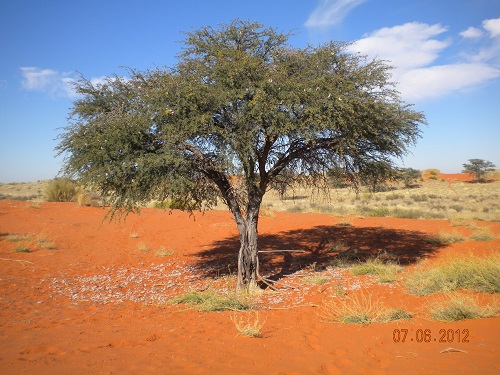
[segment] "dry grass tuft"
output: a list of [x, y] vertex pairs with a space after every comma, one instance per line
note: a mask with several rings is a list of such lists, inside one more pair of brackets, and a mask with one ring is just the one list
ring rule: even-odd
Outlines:
[[386, 283], [395, 282], [397, 274], [403, 271], [403, 268], [397, 264], [389, 262], [384, 262], [378, 258], [370, 258], [363, 262], [354, 265], [350, 268], [350, 272], [354, 275], [374, 275], [378, 276], [378, 281], [382, 283]]
[[173, 298], [170, 302], [173, 304], [181, 304], [179, 303], [189, 304], [197, 307], [201, 311], [226, 311], [224, 310], [241, 311], [250, 310], [254, 308], [247, 295], [239, 295], [235, 293], [227, 294], [220, 294], [211, 290], [207, 290], [203, 292], [191, 291], [179, 296]]
[[496, 307], [488, 306], [481, 307], [475, 299], [469, 296], [457, 295], [452, 296], [447, 296], [443, 298], [443, 300], [437, 302], [431, 307], [430, 312], [431, 317], [436, 320], [446, 322], [453, 322], [461, 320], [492, 317], [499, 314], [500, 310]]
[[449, 233], [447, 232], [438, 232], [440, 233], [430, 235], [426, 237], [426, 241], [430, 243], [441, 244], [451, 244], [459, 242], [463, 242], [466, 238], [460, 234], [456, 232]]
[[325, 322], [349, 324], [359, 324], [366, 325], [375, 322], [385, 322], [403, 319], [410, 319], [414, 315], [401, 309], [388, 309], [383, 306], [379, 300], [373, 298], [371, 294], [362, 290], [361, 292], [355, 293], [343, 298], [332, 298], [323, 302], [320, 307], [319, 314], [320, 319]]
[[500, 255], [494, 254], [486, 257], [466, 256], [449, 259], [434, 266], [428, 267], [422, 267], [408, 276], [405, 282], [406, 287], [410, 293], [420, 295], [426, 295], [439, 292], [446, 293], [460, 289], [467, 289], [478, 292], [495, 293], [500, 292]]
[[266, 322], [266, 319], [264, 322], [260, 322], [260, 317], [258, 312], [252, 312], [252, 311], [246, 314], [246, 320], [242, 317], [235, 314], [231, 315], [231, 319], [235, 325], [239, 336], [246, 336], [254, 338], [258, 338], [262, 337], [262, 328]]

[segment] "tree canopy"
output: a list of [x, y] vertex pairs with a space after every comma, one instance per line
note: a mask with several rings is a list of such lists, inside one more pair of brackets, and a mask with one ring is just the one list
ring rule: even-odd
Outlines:
[[74, 102], [69, 125], [60, 136], [58, 151], [65, 156], [63, 172], [97, 189], [109, 199], [112, 209], [129, 211], [153, 199], [176, 199], [189, 209], [209, 208], [219, 197], [227, 204], [236, 222], [241, 243], [238, 260], [238, 288], [253, 286], [260, 278], [258, 271], [257, 224], [262, 197], [271, 188], [286, 186], [301, 178], [309, 185], [318, 186], [326, 181], [329, 169], [340, 168], [353, 177], [377, 161], [391, 166], [393, 158], [402, 157], [419, 136], [419, 126], [425, 122], [424, 115], [402, 101], [390, 80], [391, 67], [381, 60], [370, 60], [347, 51], [348, 43], [332, 42], [316, 47], [294, 48], [287, 44], [289, 35], [250, 21], [237, 20], [217, 28], [208, 26], [187, 34], [176, 67], [141, 71], [129, 70], [130, 78], [109, 77], [104, 84], [94, 84], [83, 77], [75, 86], [81, 97]]
[[467, 173], [475, 176], [476, 180], [479, 181], [483, 180], [485, 176], [487, 171], [494, 171], [496, 166], [492, 162], [481, 159], [469, 159], [468, 162], [463, 164], [463, 169], [462, 173]]

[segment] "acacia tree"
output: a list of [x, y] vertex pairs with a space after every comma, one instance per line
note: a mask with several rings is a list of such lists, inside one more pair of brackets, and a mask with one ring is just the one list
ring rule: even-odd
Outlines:
[[496, 166], [492, 162], [481, 159], [469, 159], [468, 162], [463, 164], [463, 169], [462, 173], [467, 173], [475, 176], [477, 181], [482, 181], [487, 171], [494, 171]]
[[333, 42], [317, 47], [293, 48], [287, 44], [288, 35], [252, 22], [237, 20], [218, 28], [206, 27], [186, 34], [185, 46], [175, 67], [141, 72], [130, 70], [130, 78], [111, 77], [103, 84], [95, 85], [83, 78], [75, 85], [81, 97], [74, 102], [69, 125], [61, 135], [57, 150], [65, 156], [63, 172], [91, 186], [107, 197], [113, 211], [127, 212], [152, 199], [174, 199], [188, 209], [208, 207], [220, 197], [226, 203], [236, 223], [241, 244], [238, 255], [238, 288], [252, 288], [260, 281], [257, 238], [259, 211], [263, 196], [270, 188], [287, 186], [301, 178], [311, 186], [326, 186], [328, 169], [341, 168], [353, 177], [374, 161], [390, 162], [390, 157], [401, 157], [419, 135], [419, 125], [425, 121], [424, 115], [402, 102], [390, 81], [390, 68], [383, 61], [371, 60], [347, 52], [347, 43]]

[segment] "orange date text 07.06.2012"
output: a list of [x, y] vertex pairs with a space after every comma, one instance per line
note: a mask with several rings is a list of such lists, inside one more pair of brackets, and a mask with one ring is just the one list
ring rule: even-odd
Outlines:
[[421, 329], [411, 330], [402, 328], [402, 329], [393, 329], [393, 342], [398, 343], [412, 342], [423, 343], [437, 342], [444, 343], [469, 343], [469, 329], [441, 329], [437, 332], [433, 331], [430, 329]]

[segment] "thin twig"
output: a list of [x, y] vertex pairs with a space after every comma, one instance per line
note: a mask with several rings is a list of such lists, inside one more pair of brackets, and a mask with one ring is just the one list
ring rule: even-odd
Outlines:
[[259, 280], [261, 281], [269, 287], [274, 291], [276, 291], [276, 288], [272, 285], [269, 283], [272, 282], [272, 281], [265, 278], [260, 275], [258, 275]]
[[446, 349], [440, 352], [441, 353], [449, 353], [454, 352], [467, 353], [467, 351], [462, 350], [454, 348], [453, 348], [449, 347], [451, 348], [446, 348]]
[[6, 258], [0, 258], [0, 260], [11, 261], [13, 261], [23, 263], [33, 263], [33, 262], [25, 260], [10, 259]]
[[292, 250], [284, 249], [282, 250], [260, 250], [257, 252], [262, 253], [267, 253], [284, 252], [296, 252], [305, 253], [308, 251], [302, 250]]
[[305, 305], [298, 305], [287, 307], [270, 307], [266, 308], [269, 310], [285, 310], [297, 308], [310, 307], [318, 307], [320, 306], [312, 303], [311, 304]]

